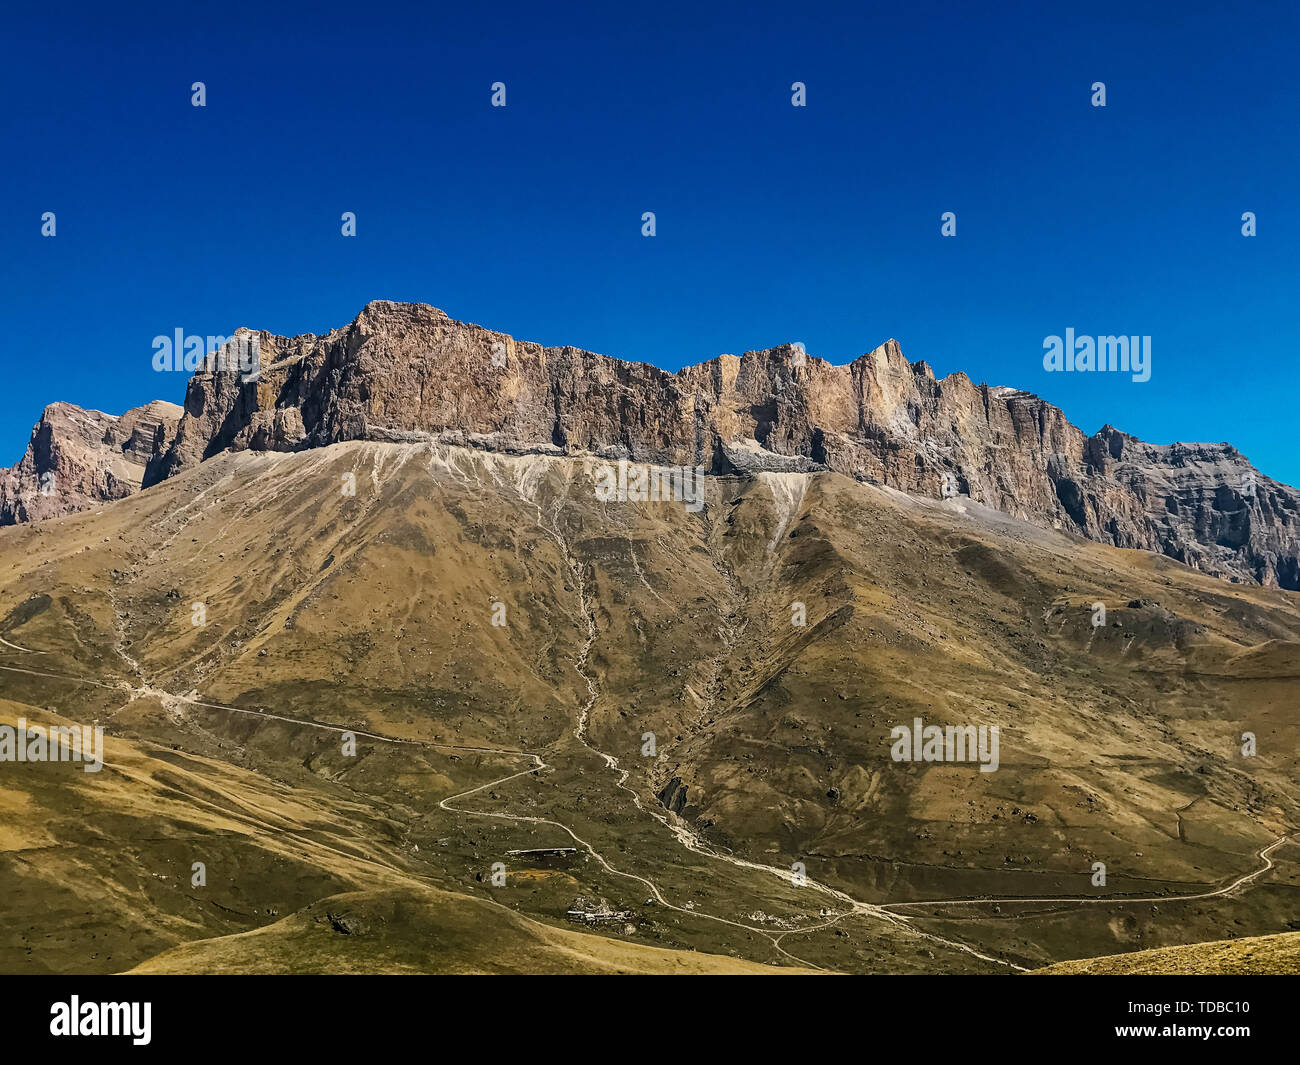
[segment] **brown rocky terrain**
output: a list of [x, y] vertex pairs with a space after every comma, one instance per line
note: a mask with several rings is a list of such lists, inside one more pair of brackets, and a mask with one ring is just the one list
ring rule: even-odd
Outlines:
[[118, 417], [60, 402], [49, 404], [33, 429], [25, 455], [14, 467], [0, 472], [0, 526], [74, 513], [126, 496], [140, 489], [148, 461], [168, 448], [183, 410], [174, 403], [156, 401], [130, 410]]
[[[68, 763], [0, 765], [0, 893], [10, 901], [0, 943], [0, 971], [590, 971], [594, 967], [672, 971], [682, 952], [745, 964], [860, 972], [1014, 972], [1072, 959], [1295, 930], [1300, 871], [1296, 842], [1300, 595], [1216, 579], [1168, 559], [1025, 523], [967, 498], [930, 500], [830, 472], [708, 476], [699, 512], [672, 501], [604, 502], [594, 494], [600, 462], [588, 456], [513, 455], [441, 444], [355, 441], [294, 453], [225, 451], [149, 489], [93, 511], [0, 530], [0, 721], [58, 719], [105, 726], [109, 757], [98, 775]], [[894, 760], [890, 732], [920, 716], [928, 723], [1001, 729], [1000, 766]], [[627, 918], [578, 943], [555, 939], [575, 898], [604, 899]], [[206, 862], [207, 887], [190, 886], [192, 862]]]
[[259, 380], [241, 383], [238, 374], [200, 371], [190, 381], [178, 435], [150, 464], [145, 483], [154, 483], [223, 450], [293, 451], [348, 440], [399, 442], [436, 441], [510, 453], [590, 454], [674, 465], [703, 465], [709, 472], [831, 470], [917, 495], [938, 497], [947, 478], [955, 492], [1042, 527], [1077, 532], [1098, 542], [1157, 551], [1211, 575], [1292, 589], [1300, 588], [1300, 492], [1263, 476], [1230, 444], [1146, 444], [1109, 426], [1089, 437], [1043, 399], [1014, 389], [976, 384], [960, 371], [939, 380], [924, 362], [910, 363], [892, 340], [848, 364], [836, 367], [791, 345], [716, 358], [674, 373], [568, 347], [548, 348], [450, 318], [431, 306], [375, 301], [348, 325], [325, 334], [285, 338], [257, 332], [263, 369]]
[[[417, 305], [371, 304], [351, 326], [319, 338], [260, 335], [259, 378], [197, 373], [173, 438], [161, 413], [133, 421], [57, 408], [13, 477], [92, 470], [102, 449], [124, 464], [111, 506], [92, 505], [111, 482], [88, 475], [76, 499], [91, 509], [0, 530], [0, 727], [26, 722], [97, 723], [108, 733], [102, 773], [64, 762], [3, 762], [0, 783], [0, 894], [11, 901], [0, 939], [0, 972], [667, 971], [1020, 972], [1068, 960], [1296, 931], [1300, 594], [1255, 583], [1247, 562], [1274, 553], [1260, 583], [1286, 583], [1292, 490], [1258, 477], [1252, 499], [1238, 473], [1251, 468], [1228, 446], [1147, 445], [1108, 428], [1088, 439], [1041, 400], [910, 365], [892, 343], [842, 368], [790, 348], [726, 357], [673, 374], [578, 351], [524, 345]], [[602, 472], [613, 457], [707, 466], [700, 502], [602, 497]], [[896, 758], [892, 733], [913, 722], [1000, 732], [998, 764]], [[617, 921], [574, 919], [575, 899], [606, 899]], [[936, 498], [946, 471], [961, 494]]]
[[[1040, 526], [1073, 531], [1100, 542], [1157, 551], [1211, 575], [1291, 589], [1300, 588], [1300, 492], [1262, 475], [1229, 443], [1149, 445], [1108, 425], [1089, 437], [1043, 399], [1014, 389], [975, 384], [962, 372], [938, 380], [925, 362], [910, 363], [892, 340], [844, 366], [834, 366], [791, 345], [716, 358], [674, 373], [569, 347], [547, 348], [453, 319], [431, 306], [374, 301], [343, 329], [288, 338], [240, 329], [260, 343], [261, 376], [245, 382], [238, 373], [202, 369], [190, 379], [182, 418], [174, 404], [155, 402], [115, 418], [60, 403], [46, 409], [23, 460], [0, 478], [0, 525], [82, 510], [154, 483], [224, 450], [293, 451], [348, 440], [461, 444], [507, 453], [590, 454], [728, 472], [832, 470], [917, 495], [940, 496], [945, 488]], [[39, 490], [45, 473], [54, 473], [49, 492]]]

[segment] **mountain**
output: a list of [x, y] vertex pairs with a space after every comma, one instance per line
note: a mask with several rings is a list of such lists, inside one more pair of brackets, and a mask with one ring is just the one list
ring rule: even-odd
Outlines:
[[[1287, 591], [1227, 583], [1148, 552], [1124, 550], [1012, 518], [973, 500], [918, 497], [832, 472], [725, 472], [705, 478], [704, 505], [596, 498], [601, 461], [584, 455], [517, 455], [435, 442], [349, 441], [294, 453], [227, 450], [99, 510], [0, 530], [0, 718], [104, 725], [109, 744], [102, 774], [67, 764], [5, 765], [0, 803], [15, 814], [0, 833], [0, 894], [11, 900], [0, 942], [1, 971], [581, 971], [745, 965], [858, 972], [1009, 973], [1071, 959], [1289, 930], [1300, 891], [1293, 832], [1300, 795], [1300, 597]], [[999, 766], [895, 758], [894, 729], [925, 725], [1000, 729]], [[618, 920], [589, 924], [577, 899], [606, 900]], [[191, 885], [193, 862], [205, 863], [206, 886]]]
[[190, 380], [178, 433], [150, 463], [145, 482], [155, 483], [224, 450], [293, 451], [352, 440], [407, 442], [430, 440], [508, 453], [585, 454], [667, 465], [703, 466], [708, 473], [829, 470], [919, 496], [938, 497], [947, 478], [953, 491], [1041, 527], [1069, 531], [1115, 546], [1156, 551], [1214, 576], [1291, 589], [1300, 588], [1300, 493], [1261, 474], [1230, 444], [1146, 444], [1109, 426], [1088, 437], [1052, 405], [1023, 391], [975, 384], [962, 372], [937, 380], [925, 362], [910, 363], [892, 340], [845, 366], [833, 366], [790, 345], [718, 358], [673, 373], [568, 347], [548, 348], [455, 320], [426, 305], [375, 301], [342, 330], [290, 338], [239, 330], [260, 343], [261, 378], [244, 383], [236, 373], [200, 371]]
[[24, 456], [14, 467], [0, 472], [0, 526], [78, 512], [128, 495], [140, 489], [149, 460], [167, 450], [183, 411], [174, 403], [156, 401], [130, 410], [118, 417], [60, 402], [47, 406], [33, 430]]
[[[1295, 812], [1300, 801], [1300, 594], [1247, 580], [1249, 557], [1284, 553], [1291, 490], [1260, 477], [1244, 514], [1227, 483], [1249, 466], [1227, 446], [1147, 445], [1108, 428], [1090, 439], [1033, 396], [933, 376], [890, 344], [842, 368], [785, 347], [669, 373], [586, 353], [517, 343], [422, 306], [379, 303], [326, 337], [259, 335], [256, 375], [196, 373], [173, 434], [160, 410], [136, 423], [59, 408], [35, 434], [25, 476], [93, 469], [101, 448], [130, 466], [111, 505], [95, 506], [88, 489], [61, 502], [90, 508], [0, 529], [0, 732], [95, 724], [106, 730], [102, 772], [65, 761], [4, 761], [0, 787], [0, 972], [761, 972], [1011, 973], [1115, 954], [1294, 931], [1300, 885]], [[616, 459], [705, 467], [688, 500], [601, 491]], [[1112, 543], [1111, 526], [1182, 538], [1157, 552]], [[932, 479], [946, 471], [962, 491], [946, 496]]]

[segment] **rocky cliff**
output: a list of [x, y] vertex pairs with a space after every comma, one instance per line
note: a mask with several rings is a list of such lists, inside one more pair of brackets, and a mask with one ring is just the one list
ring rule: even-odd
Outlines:
[[892, 340], [847, 365], [835, 366], [791, 346], [716, 358], [674, 373], [569, 347], [547, 348], [453, 319], [426, 305], [375, 301], [347, 326], [324, 335], [287, 338], [241, 330], [260, 343], [261, 375], [246, 383], [237, 374], [200, 371], [191, 379], [176, 439], [151, 461], [145, 483], [155, 482], [224, 449], [298, 450], [346, 440], [443, 441], [508, 452], [589, 453], [653, 463], [703, 465], [710, 471], [830, 469], [915, 494], [941, 496], [944, 486], [1025, 520], [1120, 546], [1153, 550], [1229, 579], [1300, 589], [1300, 493], [1262, 475], [1229, 444], [1149, 445], [1108, 426], [1091, 438], [1070, 423], [1058, 408], [1026, 392], [974, 383], [962, 372], [937, 380], [925, 362], [910, 363]]
[[292, 451], [348, 440], [437, 441], [512, 453], [585, 453], [666, 465], [701, 465], [711, 472], [833, 470], [918, 495], [963, 494], [1019, 518], [1114, 545], [1152, 550], [1227, 579], [1300, 590], [1300, 493], [1261, 474], [1230, 444], [1148, 444], [1109, 426], [1088, 437], [1051, 404], [1016, 389], [978, 385], [960, 372], [938, 380], [925, 362], [910, 363], [892, 340], [845, 366], [834, 366], [791, 345], [713, 359], [674, 373], [569, 347], [547, 348], [453, 319], [431, 306], [375, 301], [342, 329], [290, 338], [239, 329], [237, 342], [257, 341], [260, 371], [256, 376], [201, 368], [190, 380], [183, 409], [159, 401], [115, 417], [58, 403], [46, 409], [20, 464], [0, 474], [0, 525], [86, 509], [161, 480], [226, 449]]
[[117, 417], [65, 403], [52, 403], [34, 426], [25, 455], [14, 467], [0, 471], [0, 526], [82, 511], [140, 490], [148, 461], [167, 450], [183, 410], [174, 403], [155, 401]]

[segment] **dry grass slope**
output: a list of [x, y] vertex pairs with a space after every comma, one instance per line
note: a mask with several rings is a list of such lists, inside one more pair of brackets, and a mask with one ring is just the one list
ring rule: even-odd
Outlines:
[[1060, 963], [1037, 971], [1037, 975], [1300, 975], [1300, 932], [1203, 943]]
[[[53, 715], [106, 726], [116, 761], [99, 776], [7, 764], [0, 768], [0, 892], [24, 902], [0, 936], [0, 970], [113, 971], [150, 963], [184, 965], [188, 944], [211, 965], [303, 966], [318, 948], [341, 967], [492, 971], [511, 964], [485, 915], [504, 914], [526, 962], [549, 967], [675, 967], [715, 955], [724, 964], [873, 972], [987, 972], [1287, 929], [1300, 899], [1298, 848], [1279, 846], [1272, 867], [1236, 891], [1208, 894], [1260, 866], [1259, 851], [1293, 829], [1300, 796], [1300, 595], [1219, 582], [1163, 558], [1052, 534], [966, 500], [922, 500], [832, 474], [711, 478], [703, 513], [671, 503], [603, 503], [595, 499], [593, 462], [422, 445], [355, 443], [295, 454], [228, 453], [98, 512], [0, 531], [0, 692], [7, 717]], [[926, 723], [999, 726], [1001, 767], [892, 761], [889, 730], [920, 716]], [[634, 919], [591, 936], [562, 925], [574, 896], [602, 897]], [[321, 907], [341, 895], [367, 900], [375, 938], [338, 934]], [[574, 859], [518, 862], [508, 850], [576, 846]], [[207, 892], [183, 891], [191, 861], [207, 857]], [[398, 896], [415, 944], [394, 935]], [[680, 814], [666, 811], [655, 796], [684, 790]], [[505, 888], [486, 875], [496, 860], [510, 866]], [[814, 887], [791, 883], [792, 863], [803, 862]], [[936, 905], [886, 913], [872, 907], [927, 900]], [[355, 758], [340, 753], [345, 730], [359, 736]], [[1258, 755], [1242, 757], [1244, 731], [1256, 734]], [[1105, 889], [1090, 882], [1097, 861], [1109, 869]]]

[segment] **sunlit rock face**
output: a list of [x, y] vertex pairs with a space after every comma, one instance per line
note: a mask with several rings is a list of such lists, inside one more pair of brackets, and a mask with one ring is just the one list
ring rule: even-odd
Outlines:
[[149, 460], [167, 451], [183, 411], [176, 404], [157, 401], [130, 410], [118, 417], [64, 403], [52, 403], [34, 426], [25, 455], [14, 467], [0, 472], [0, 526], [79, 512], [128, 495], [140, 489]]
[[925, 362], [910, 363], [892, 340], [844, 366], [834, 366], [792, 345], [716, 358], [674, 373], [569, 347], [547, 348], [451, 318], [426, 305], [375, 301], [350, 324], [322, 336], [283, 337], [240, 330], [259, 342], [261, 374], [248, 382], [236, 373], [199, 371], [191, 380], [178, 433], [150, 462], [145, 484], [156, 482], [225, 449], [291, 451], [349, 440], [455, 442], [503, 453], [586, 453], [670, 465], [702, 465], [713, 473], [829, 469], [921, 496], [963, 495], [1033, 523], [1121, 546], [1152, 550], [1229, 579], [1300, 589], [1300, 493], [1262, 475], [1229, 444], [1148, 445], [1109, 426], [1089, 438], [1052, 405], [1024, 391], [975, 383], [960, 372], [938, 380]]

